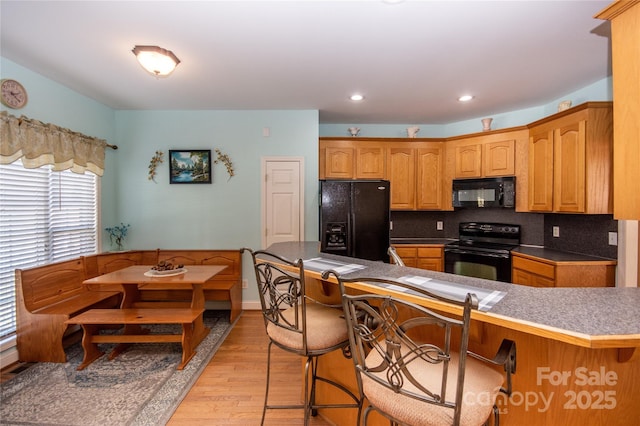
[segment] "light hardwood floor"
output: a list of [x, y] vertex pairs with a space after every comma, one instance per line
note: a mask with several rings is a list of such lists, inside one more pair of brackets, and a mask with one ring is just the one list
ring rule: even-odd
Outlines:
[[[229, 425], [244, 426], [259, 425], [263, 408], [266, 374], [266, 358], [268, 341], [266, 336], [260, 311], [249, 311], [245, 310], [232, 330], [170, 420], [168, 426], [190, 425]], [[286, 352], [274, 346], [272, 350], [271, 389], [271, 403], [295, 404], [300, 402], [302, 386], [302, 366], [300, 357]], [[268, 410], [265, 425], [303, 425], [303, 410]], [[322, 426], [331, 424], [319, 416], [311, 420], [311, 425]]]

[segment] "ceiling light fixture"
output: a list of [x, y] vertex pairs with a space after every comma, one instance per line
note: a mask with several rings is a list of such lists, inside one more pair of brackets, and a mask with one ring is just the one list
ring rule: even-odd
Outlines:
[[138, 61], [145, 70], [156, 77], [165, 77], [171, 74], [180, 62], [180, 61], [172, 51], [156, 46], [140, 46], [136, 45], [132, 51], [135, 54]]
[[364, 98], [364, 96], [359, 94], [355, 94], [350, 96], [350, 100], [355, 101], [362, 101]]
[[473, 99], [475, 97], [471, 95], [463, 95], [458, 98], [458, 101], [463, 102], [467, 102]]

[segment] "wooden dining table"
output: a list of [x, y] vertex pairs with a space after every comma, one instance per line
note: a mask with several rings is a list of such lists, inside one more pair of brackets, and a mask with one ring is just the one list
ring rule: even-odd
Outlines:
[[[121, 290], [123, 294], [121, 309], [130, 308], [185, 308], [205, 310], [205, 300], [203, 286], [215, 276], [227, 267], [226, 265], [189, 265], [173, 272], [160, 272], [152, 270], [153, 265], [134, 265], [86, 280], [82, 283], [90, 290]], [[185, 290], [191, 291], [191, 300], [159, 300], [147, 301], [139, 299], [142, 290], [149, 291]], [[197, 347], [210, 331], [204, 324], [202, 313], [194, 322], [193, 333], [193, 348]], [[145, 334], [139, 324], [124, 324], [125, 328], [123, 334]], [[122, 345], [110, 354], [111, 359], [124, 350], [126, 345]]]

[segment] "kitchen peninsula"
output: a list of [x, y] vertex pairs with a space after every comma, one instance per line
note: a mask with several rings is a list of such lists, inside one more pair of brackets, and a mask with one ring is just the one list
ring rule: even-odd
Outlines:
[[[321, 280], [321, 269], [310, 267], [319, 259], [346, 265], [359, 265], [359, 269], [345, 273], [346, 277], [382, 276], [396, 278], [417, 277], [429, 279], [455, 287], [468, 286], [476, 289], [504, 293], [504, 297], [488, 309], [473, 311], [470, 350], [491, 358], [504, 337], [517, 343], [517, 370], [513, 380], [513, 395], [509, 398], [501, 394], [498, 400], [502, 425], [544, 425], [557, 424], [626, 425], [635, 424], [640, 416], [640, 406], [635, 402], [640, 388], [640, 288], [536, 288], [363, 260], [320, 253], [318, 242], [276, 243], [267, 249], [288, 259], [317, 260], [306, 267], [308, 289], [312, 296], [323, 302], [339, 303], [338, 287], [335, 282]], [[340, 379], [353, 378], [352, 362], [332, 353], [320, 364], [329, 370], [325, 374]], [[395, 293], [400, 297], [408, 299], [433, 309], [455, 313], [460, 309], [441, 302], [404, 293]], [[355, 416], [334, 410], [323, 414], [339, 425], [354, 424]], [[391, 291], [364, 282], [350, 286], [351, 291], [386, 293]]]

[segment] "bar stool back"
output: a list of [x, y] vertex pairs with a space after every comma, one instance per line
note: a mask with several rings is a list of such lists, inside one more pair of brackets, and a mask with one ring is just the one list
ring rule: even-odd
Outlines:
[[[349, 341], [346, 323], [340, 306], [330, 306], [317, 302], [306, 295], [304, 267], [302, 259], [291, 261], [266, 251], [255, 251], [245, 248], [252, 256], [265, 327], [269, 340], [267, 359], [267, 374], [265, 398], [261, 424], [264, 424], [267, 409], [304, 409], [304, 424], [309, 425], [310, 416], [316, 415], [319, 408], [354, 408], [360, 410], [360, 401], [358, 397], [341, 384], [317, 375], [318, 360], [321, 355], [337, 350], [342, 350], [346, 357], [349, 353], [348, 349]], [[305, 404], [283, 405], [276, 405], [269, 403], [269, 389], [271, 362], [271, 349], [273, 345], [306, 358], [304, 392], [306, 399]], [[319, 404], [316, 400], [316, 384], [319, 380], [326, 383], [345, 393], [354, 402], [345, 404]]]
[[[363, 416], [365, 425], [373, 409], [390, 420], [391, 424], [420, 426], [435, 425], [487, 425], [493, 411], [495, 424], [500, 423], [496, 401], [499, 391], [511, 394], [511, 374], [515, 372], [515, 342], [503, 340], [497, 355], [491, 360], [468, 351], [471, 312], [479, 306], [476, 296], [468, 293], [464, 301], [450, 299], [409, 284], [386, 278], [360, 278], [344, 279], [334, 272], [326, 270], [323, 275], [324, 280], [334, 275], [339, 281], [361, 398], [369, 402]], [[390, 295], [366, 294], [349, 294], [346, 285], [351, 282], [362, 282], [402, 291], [441, 300], [462, 307], [462, 316], [438, 312]], [[502, 388], [505, 377], [495, 366], [502, 366], [506, 374], [507, 388]]]

